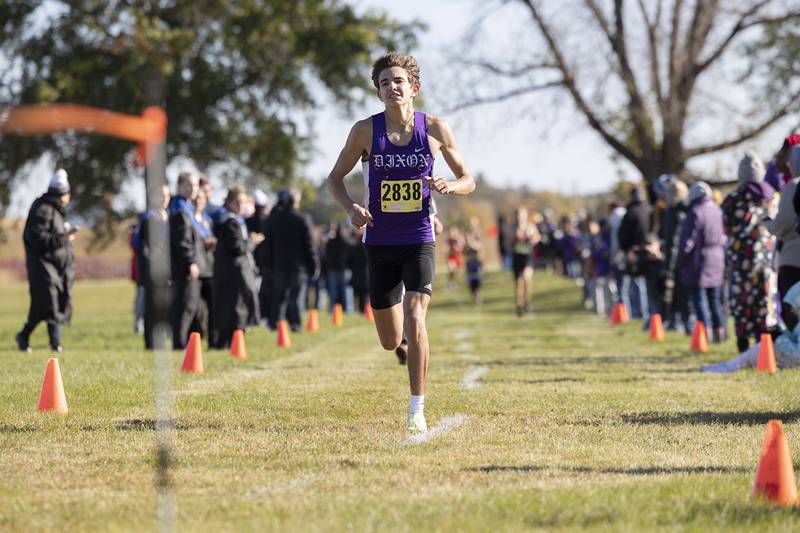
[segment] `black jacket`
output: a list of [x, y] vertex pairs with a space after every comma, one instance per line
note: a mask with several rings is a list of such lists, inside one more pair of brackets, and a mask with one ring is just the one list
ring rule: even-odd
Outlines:
[[265, 255], [265, 261], [270, 267], [272, 271], [283, 271], [288, 272], [303, 271], [313, 278], [319, 274], [319, 261], [312, 244], [311, 223], [308, 217], [290, 207], [280, 207], [272, 210], [264, 225], [264, 231], [266, 246], [264, 251]]
[[226, 210], [220, 217], [215, 226], [215, 234], [218, 240], [214, 255], [213, 296], [212, 321], [215, 329], [228, 335], [235, 329], [244, 329], [249, 325], [259, 323], [259, 313], [255, 285], [255, 267], [251, 251], [251, 243], [236, 217]]
[[66, 323], [70, 321], [72, 312], [72, 286], [75, 275], [72, 245], [69, 240], [64, 209], [58, 201], [58, 196], [46, 194], [34, 200], [24, 228], [23, 237], [31, 299], [31, 309], [30, 316], [32, 320], [42, 320]]
[[350, 282], [351, 286], [357, 291], [367, 291], [369, 284], [368, 260], [365, 246], [360, 241], [356, 241], [350, 249], [350, 253], [347, 262], [352, 274]]
[[[147, 211], [140, 217], [139, 224], [137, 231], [138, 235], [135, 250], [137, 280], [137, 284], [141, 286], [147, 286], [151, 281], [151, 268], [154, 249], [152, 249], [149, 237], [151, 230], [156, 231], [161, 231], [164, 237], [160, 243], [166, 244], [167, 230], [167, 221], [163, 221], [157, 213], [151, 211]], [[168, 251], [164, 248], [162, 255], [166, 260]], [[161, 273], [167, 277], [170, 273]]]
[[[169, 219], [172, 281], [176, 283], [189, 278], [189, 266], [193, 263], [200, 265], [202, 261], [202, 256], [205, 252], [205, 244], [200, 234], [189, 215], [185, 211], [179, 210], [170, 214]], [[177, 196], [173, 198], [173, 203], [182, 197]]]
[[640, 201], [634, 201], [627, 206], [627, 210], [621, 222], [618, 233], [620, 249], [626, 252], [635, 246], [641, 246], [645, 244], [647, 235], [650, 231], [651, 209], [650, 205]]

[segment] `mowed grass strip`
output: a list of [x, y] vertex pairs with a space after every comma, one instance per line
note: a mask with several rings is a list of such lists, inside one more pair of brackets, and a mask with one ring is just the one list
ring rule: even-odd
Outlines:
[[[510, 273], [488, 274], [483, 306], [471, 307], [466, 289], [436, 289], [428, 323], [432, 352], [426, 410], [429, 426], [460, 420], [428, 441], [409, 445], [404, 427], [408, 396], [405, 367], [397, 365], [393, 353], [380, 350], [373, 327], [359, 315], [346, 315], [344, 328], [333, 328], [326, 313], [321, 314], [322, 332], [294, 334], [290, 351], [275, 346], [275, 334], [256, 328], [247, 336], [248, 360], [241, 362], [222, 351], [205, 351], [206, 374], [199, 376], [179, 374], [182, 353], [174, 353], [173, 396], [176, 416], [174, 485], [180, 530], [260, 529], [318, 531], [345, 530], [513, 530], [525, 528], [635, 530], [662, 527], [680, 529], [796, 529], [800, 523], [796, 510], [775, 508], [750, 498], [750, 488], [767, 419], [781, 418], [792, 449], [800, 454], [799, 371], [785, 371], [773, 376], [747, 371], [732, 375], [699, 374], [699, 364], [735, 355], [734, 342], [711, 346], [708, 354], [689, 353], [689, 337], [670, 331], [664, 344], [650, 342], [639, 321], [616, 327], [582, 309], [580, 291], [571, 281], [537, 272], [533, 316], [514, 317]], [[77, 284], [74, 323], [64, 333], [65, 352], [59, 356], [70, 412], [65, 418], [35, 412], [48, 351], [43, 325], [32, 338], [33, 355], [13, 350], [13, 337], [27, 313], [27, 288], [22, 284], [0, 286], [0, 384], [0, 530], [136, 530], [156, 528], [153, 459], [154, 438], [153, 355], [141, 350], [141, 338], [131, 333], [132, 285], [123, 281]], [[464, 388], [464, 377], [475, 367], [486, 367], [474, 389]]]

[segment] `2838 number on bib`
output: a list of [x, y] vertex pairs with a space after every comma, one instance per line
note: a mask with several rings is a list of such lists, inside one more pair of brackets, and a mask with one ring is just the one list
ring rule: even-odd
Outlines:
[[385, 180], [381, 182], [381, 212], [400, 213], [422, 211], [422, 179], [411, 179], [409, 180]]

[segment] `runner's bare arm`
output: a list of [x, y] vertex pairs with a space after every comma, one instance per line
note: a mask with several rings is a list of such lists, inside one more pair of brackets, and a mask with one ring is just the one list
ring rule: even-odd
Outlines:
[[[429, 181], [432, 188], [442, 194], [455, 194], [464, 195], [469, 194], [475, 190], [475, 182], [465, 165], [463, 158], [458, 150], [453, 133], [445, 121], [438, 117], [428, 116], [428, 131], [429, 135], [443, 155], [448, 166], [456, 177], [456, 181], [447, 181], [441, 176], [431, 176]], [[430, 147], [435, 150], [434, 146]]]
[[372, 128], [370, 118], [358, 122], [353, 126], [334, 166], [327, 179], [329, 189], [334, 198], [346, 211], [353, 226], [359, 228], [372, 223], [372, 217], [368, 210], [353, 200], [347, 191], [344, 182], [344, 178], [354, 167], [363, 155], [367, 154], [371, 144]]

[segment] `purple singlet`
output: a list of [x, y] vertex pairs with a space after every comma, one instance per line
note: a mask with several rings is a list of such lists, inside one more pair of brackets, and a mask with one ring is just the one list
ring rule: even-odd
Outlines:
[[371, 152], [368, 160], [362, 162], [365, 185], [365, 204], [373, 218], [373, 226], [367, 225], [363, 242], [368, 245], [405, 245], [431, 243], [435, 241], [433, 226], [433, 213], [430, 207], [430, 188], [424, 177], [432, 175], [434, 159], [428, 144], [426, 114], [415, 111], [413, 132], [410, 142], [404, 146], [396, 146], [390, 142], [387, 135], [385, 113], [380, 113], [372, 116], [373, 131]]

